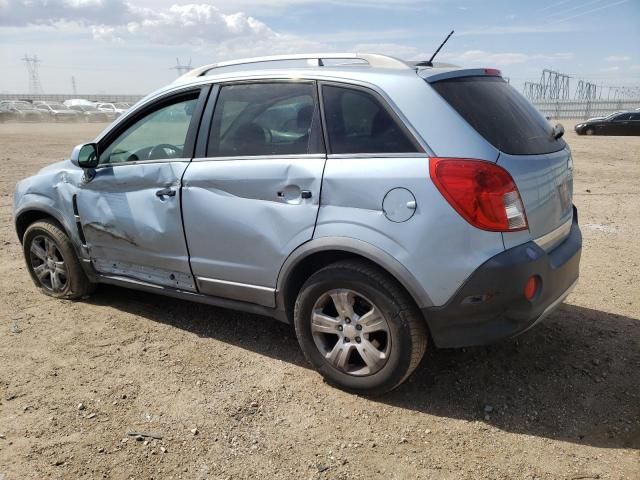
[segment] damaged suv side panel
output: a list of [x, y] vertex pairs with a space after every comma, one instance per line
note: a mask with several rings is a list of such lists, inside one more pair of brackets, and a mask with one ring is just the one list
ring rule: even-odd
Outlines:
[[[181, 219], [179, 190], [179, 183], [187, 164], [187, 160], [158, 163], [109, 166], [97, 169], [94, 178], [83, 186], [78, 193], [78, 212], [94, 268], [100, 273], [128, 276], [160, 285], [189, 290], [196, 290], [191, 276]], [[157, 196], [156, 192], [164, 188], [173, 196]]]

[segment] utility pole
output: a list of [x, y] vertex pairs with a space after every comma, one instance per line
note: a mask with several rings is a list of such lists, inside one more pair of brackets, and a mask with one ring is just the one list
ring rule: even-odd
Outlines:
[[75, 76], [73, 76], [71, 77], [72, 89], [73, 95], [76, 96], [77, 94], [77, 88]]
[[176, 65], [170, 68], [170, 69], [177, 70], [178, 76], [182, 76], [182, 75], [187, 73], [192, 69], [191, 62], [192, 64], [192, 59], [190, 58], [187, 64], [181, 64], [179, 58], [176, 58]]
[[42, 94], [43, 92], [42, 86], [40, 80], [39, 74], [38, 67], [41, 62], [36, 55], [31, 56], [31, 57], [26, 54], [22, 59], [25, 62], [28, 73], [29, 79], [29, 94]]

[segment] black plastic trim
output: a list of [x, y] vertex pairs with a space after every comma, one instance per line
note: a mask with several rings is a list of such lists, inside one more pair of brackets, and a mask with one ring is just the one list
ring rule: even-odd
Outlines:
[[[574, 220], [568, 237], [551, 252], [546, 252], [532, 241], [505, 251], [491, 258], [477, 269], [459, 289], [449, 302], [443, 306], [422, 309], [433, 339], [438, 347], [455, 348], [492, 343], [524, 332], [578, 280], [582, 241], [582, 237], [577, 221], [577, 212], [574, 206]], [[541, 278], [541, 289], [531, 301], [526, 299], [523, 292], [526, 281], [535, 274]]]

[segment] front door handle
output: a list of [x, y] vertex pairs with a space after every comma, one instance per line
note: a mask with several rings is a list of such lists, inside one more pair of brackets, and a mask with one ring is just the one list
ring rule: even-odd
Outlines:
[[304, 199], [308, 199], [312, 198], [312, 192], [309, 190], [301, 190], [301, 198]]
[[162, 199], [162, 198], [166, 196], [169, 197], [174, 197], [176, 194], [176, 190], [172, 188], [168, 187], [156, 191], [155, 194], [158, 197]]

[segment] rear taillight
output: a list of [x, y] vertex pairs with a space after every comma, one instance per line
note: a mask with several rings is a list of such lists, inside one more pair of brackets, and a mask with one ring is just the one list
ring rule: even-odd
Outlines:
[[513, 179], [507, 171], [493, 163], [479, 160], [448, 158], [430, 158], [430, 177], [440, 192], [456, 211], [472, 225], [483, 230], [505, 232], [523, 230], [528, 228], [525, 212], [521, 198]]

